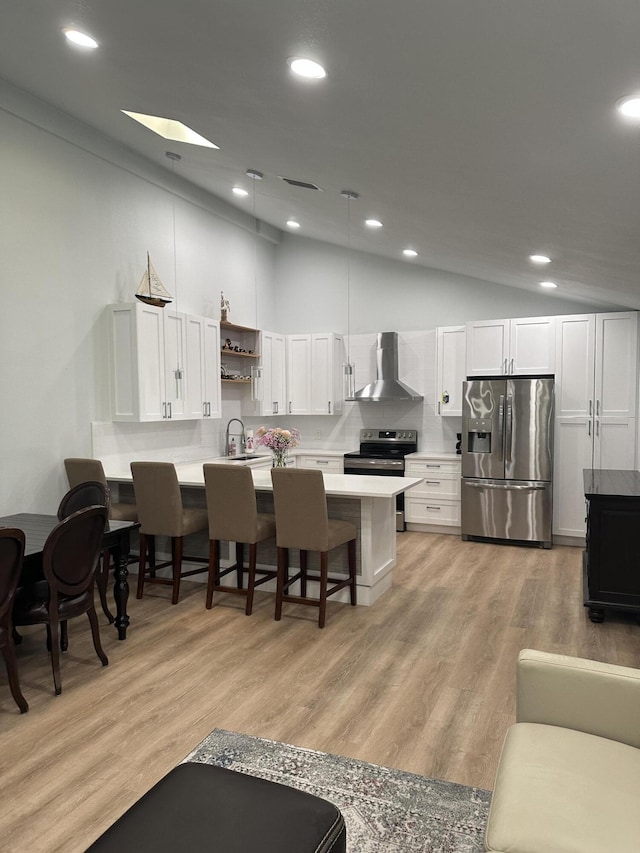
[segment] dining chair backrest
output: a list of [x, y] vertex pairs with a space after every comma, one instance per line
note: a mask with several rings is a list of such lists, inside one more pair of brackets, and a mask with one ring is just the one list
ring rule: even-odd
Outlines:
[[52, 596], [61, 593], [66, 596], [77, 596], [88, 590], [91, 586], [101, 552], [103, 536], [108, 515], [106, 506], [92, 506], [76, 512], [59, 522], [49, 535], [44, 546], [42, 561], [44, 575], [52, 591]]
[[10, 620], [15, 592], [18, 585], [25, 547], [25, 536], [23, 531], [15, 528], [1, 528], [0, 533], [0, 627], [8, 628]]
[[326, 496], [322, 472], [318, 470], [286, 468], [271, 468], [276, 524], [276, 538], [278, 547], [317, 551], [327, 551], [329, 546], [329, 528]]
[[255, 489], [250, 467], [237, 465], [208, 463], [203, 466], [209, 523], [209, 539], [246, 543], [256, 542], [258, 518]]
[[64, 461], [65, 469], [70, 489], [81, 483], [97, 481], [103, 483], [106, 487], [107, 483], [101, 460], [89, 458], [66, 458]]
[[82, 482], [70, 489], [63, 497], [58, 508], [57, 514], [58, 520], [62, 520], [81, 509], [91, 506], [105, 506], [109, 510], [109, 491], [106, 485], [98, 481]]
[[174, 464], [167, 462], [131, 462], [131, 466], [136, 505], [142, 533], [146, 535], [183, 536], [183, 517], [181, 492]]

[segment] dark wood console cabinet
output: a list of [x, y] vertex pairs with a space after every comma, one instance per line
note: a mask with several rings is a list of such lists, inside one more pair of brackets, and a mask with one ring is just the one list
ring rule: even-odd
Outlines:
[[584, 584], [584, 604], [588, 609], [589, 618], [594, 622], [603, 622], [606, 608], [621, 609], [640, 613], [640, 472], [621, 470], [598, 470], [584, 469], [585, 496], [587, 503], [587, 522], [586, 549], [583, 554]]

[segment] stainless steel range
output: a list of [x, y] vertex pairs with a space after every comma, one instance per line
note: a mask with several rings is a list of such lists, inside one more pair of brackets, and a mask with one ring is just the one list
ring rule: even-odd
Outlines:
[[[360, 430], [360, 451], [344, 454], [344, 474], [387, 476], [404, 476], [406, 455], [417, 451], [417, 430], [404, 429], [396, 430], [365, 428]], [[396, 530], [401, 531], [405, 530], [404, 513], [404, 493], [396, 497]]]

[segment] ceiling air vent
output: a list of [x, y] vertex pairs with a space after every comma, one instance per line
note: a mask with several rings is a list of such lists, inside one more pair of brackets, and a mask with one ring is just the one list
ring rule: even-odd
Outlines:
[[290, 185], [311, 190], [322, 191], [320, 187], [312, 183], [289, 178], [288, 177], [280, 176], [281, 179]]

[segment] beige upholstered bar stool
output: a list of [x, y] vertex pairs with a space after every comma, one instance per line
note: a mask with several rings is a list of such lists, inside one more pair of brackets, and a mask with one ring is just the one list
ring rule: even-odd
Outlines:
[[[107, 487], [107, 482], [101, 460], [86, 458], [65, 458], [64, 463], [70, 489], [84, 482], [96, 481], [101, 482]], [[109, 516], [110, 520], [133, 521], [138, 521], [136, 504], [116, 502], [118, 503], [109, 502]]]
[[[357, 527], [350, 522], [328, 518], [327, 504], [322, 471], [274, 467], [271, 471], [276, 521], [276, 538], [278, 549], [278, 575], [275, 620], [281, 619], [283, 601], [315, 606], [319, 608], [319, 628], [325, 626], [327, 598], [345, 587], [350, 587], [350, 605], [356, 605], [356, 549]], [[346, 543], [348, 547], [348, 579], [328, 576], [328, 551]], [[318, 600], [307, 596], [308, 564], [308, 551], [320, 551], [320, 576], [311, 578], [320, 582], [320, 592]], [[289, 577], [289, 548], [299, 549], [301, 568], [295, 576]], [[288, 589], [298, 578], [300, 582], [300, 596], [289, 595]]]
[[[70, 489], [89, 482], [97, 482], [104, 485], [107, 495], [108, 516], [110, 520], [137, 522], [138, 518], [136, 504], [122, 502], [112, 503], [110, 499], [110, 492], [101, 460], [90, 458], [67, 458], [63, 461]], [[101, 563], [95, 577], [102, 608], [110, 623], [114, 623], [114, 618], [108, 607], [107, 601], [108, 579], [110, 560], [109, 550], [103, 552]], [[133, 556], [129, 558], [129, 563], [137, 561], [137, 557]]]
[[[250, 467], [227, 464], [208, 464], [203, 465], [208, 512], [210, 548], [209, 572], [206, 607], [211, 609], [214, 591], [246, 595], [245, 615], [251, 615], [252, 611], [255, 587], [269, 580], [277, 579], [277, 571], [257, 568], [257, 543], [276, 537], [275, 517], [271, 514], [258, 513], [256, 496]], [[235, 542], [236, 560], [234, 565], [224, 570], [220, 569], [220, 541]], [[249, 559], [247, 588], [243, 589], [244, 545], [249, 545]], [[237, 574], [237, 586], [223, 586], [220, 582], [223, 576], [235, 570]]]
[[[181, 492], [174, 464], [166, 462], [131, 462], [131, 469], [140, 525], [140, 553], [137, 598], [142, 599], [145, 581], [172, 585], [172, 604], [178, 604], [181, 578], [205, 572], [206, 568], [182, 571], [182, 561], [209, 563], [205, 557], [185, 555], [183, 549], [184, 537], [207, 528], [208, 518], [206, 509], [196, 508], [183, 508]], [[171, 539], [171, 560], [159, 564], [155, 562], [155, 536], [165, 536]], [[155, 576], [156, 570], [168, 566], [172, 566], [172, 579]], [[150, 562], [150, 578], [145, 578], [147, 551]]]

